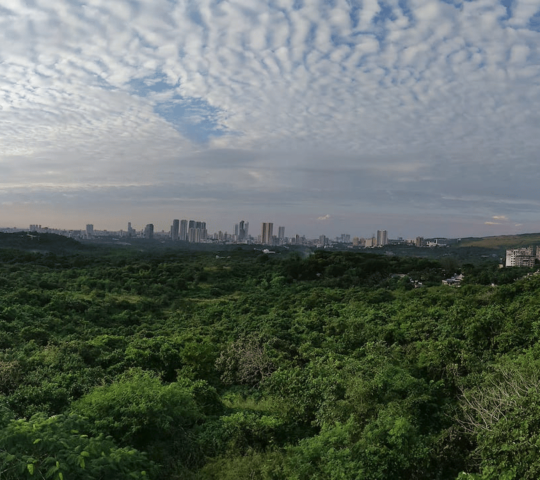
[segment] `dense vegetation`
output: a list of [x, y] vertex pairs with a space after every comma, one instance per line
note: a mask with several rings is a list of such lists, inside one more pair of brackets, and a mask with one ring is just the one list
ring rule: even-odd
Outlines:
[[46, 254], [0, 249], [0, 478], [103, 479], [421, 479], [536, 479], [540, 473], [540, 294], [540, 276], [524, 277], [528, 270], [463, 265], [467, 280], [460, 288], [441, 286], [441, 279], [455, 273], [442, 261], [340, 252], [301, 256], [284, 252], [269, 256], [246, 248], [222, 253], [165, 251], [154, 253], [123, 250]]

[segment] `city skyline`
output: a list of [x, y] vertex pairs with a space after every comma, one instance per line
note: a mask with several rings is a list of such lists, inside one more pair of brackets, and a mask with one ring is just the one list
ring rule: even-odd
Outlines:
[[[209, 231], [205, 222], [183, 219], [174, 219], [169, 231], [155, 231], [154, 224], [148, 224], [142, 229], [133, 228], [132, 222], [127, 222], [127, 230], [104, 230], [94, 229], [94, 224], [86, 224], [85, 229], [67, 230], [56, 229], [38, 224], [31, 224], [28, 229], [28, 233], [54, 233], [81, 240], [104, 239], [108, 238], [114, 240], [143, 238], [147, 240], [159, 240], [168, 239], [173, 243], [177, 242], [194, 243], [255, 244], [271, 246], [297, 245], [323, 247], [335, 244], [349, 244], [353, 247], [360, 247], [364, 248], [381, 247], [391, 244], [409, 244], [417, 247], [426, 246], [447, 246], [438, 242], [436, 238], [434, 242], [425, 242], [423, 237], [417, 237], [413, 239], [405, 239], [399, 236], [394, 239], [389, 239], [387, 230], [379, 230], [370, 236], [352, 236], [346, 233], [342, 233], [333, 239], [323, 234], [314, 239], [298, 233], [290, 236], [285, 236], [285, 226], [278, 226], [275, 236], [272, 223], [266, 222], [261, 223], [261, 235], [249, 235], [249, 222], [241, 221], [233, 226], [233, 234], [226, 231]], [[10, 230], [0, 227], [0, 231]]]
[[[358, 237], [369, 238], [373, 237], [375, 244], [385, 244], [386, 240], [398, 238], [413, 239], [419, 236], [427, 238], [450, 238], [496, 236], [491, 233], [484, 235], [474, 233], [462, 235], [445, 229], [438, 230], [433, 227], [415, 230], [409, 226], [393, 232], [391, 237], [386, 230], [381, 230], [382, 226], [380, 221], [370, 226], [329, 222], [329, 218], [325, 218], [322, 222], [316, 224], [320, 228], [302, 229], [302, 223], [285, 225], [279, 220], [272, 222], [251, 222], [252, 227], [255, 231], [250, 230], [249, 234], [256, 238], [261, 232], [261, 227], [266, 223], [273, 224], [273, 231], [272, 235], [281, 238], [280, 232], [282, 228], [287, 230], [287, 234], [291, 236], [298, 235], [314, 239], [322, 235], [328, 238], [334, 238], [346, 231], [351, 237]], [[146, 226], [151, 223], [154, 227], [154, 231], [160, 234], [165, 233], [171, 236], [174, 229], [174, 221], [179, 220], [178, 238], [182, 239], [189, 235], [189, 228], [195, 227], [195, 223], [202, 223], [196, 220], [169, 218], [158, 223], [150, 217], [143, 220], [126, 222], [122, 219], [120, 225], [112, 223], [105, 224], [98, 221], [91, 224], [98, 231], [118, 232], [122, 231], [127, 232], [131, 229], [138, 232], [144, 232]], [[35, 221], [26, 225], [18, 223], [13, 225], [0, 223], [0, 230], [14, 228], [22, 230], [28, 229], [28, 225], [68, 231], [85, 230], [85, 226], [90, 222], [84, 222], [80, 225], [51, 224]], [[215, 225], [209, 222], [201, 222], [211, 227], [208, 231], [212, 233], [221, 231], [232, 235], [242, 222], [249, 228], [250, 222], [243, 220], [230, 223], [221, 219], [221, 222]], [[3, 218], [0, 212], [0, 222]], [[522, 233], [536, 233], [534, 232], [518, 232]], [[190, 221], [194, 224], [187, 226]], [[382, 238], [386, 239], [381, 242]]]
[[536, 2], [412, 0], [393, 2], [349, 0], [274, 1], [236, 0], [187, 2], [183, 0], [72, 0], [57, 0], [48, 4], [10, 0], [0, 10], [0, 225], [22, 226], [37, 222], [76, 229], [82, 220], [110, 229], [128, 219], [167, 230], [180, 210], [225, 230], [239, 218], [286, 225], [312, 236], [346, 230], [350, 224], [374, 232], [381, 226], [405, 236], [480, 236], [540, 231], [538, 189], [540, 174], [538, 168], [540, 109], [540, 7]]

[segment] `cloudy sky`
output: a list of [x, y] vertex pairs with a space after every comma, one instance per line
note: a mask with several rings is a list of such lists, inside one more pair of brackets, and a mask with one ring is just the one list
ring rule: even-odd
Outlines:
[[206, 220], [210, 230], [230, 230], [243, 218], [257, 231], [262, 220], [286, 226], [286, 234], [368, 235], [385, 227], [391, 236], [463, 236], [540, 231], [540, 0], [446, 0], [0, 0], [0, 226], [26, 226], [31, 223], [75, 229], [92, 222], [96, 228], [121, 229], [130, 221], [139, 229], [152, 221], [158, 230], [168, 229], [174, 217]]

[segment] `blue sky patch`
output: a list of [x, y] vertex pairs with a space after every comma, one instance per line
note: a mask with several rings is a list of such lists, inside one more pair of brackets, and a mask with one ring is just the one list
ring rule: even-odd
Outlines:
[[158, 106], [154, 109], [160, 116], [175, 127], [178, 131], [191, 140], [198, 143], [206, 143], [213, 137], [218, 137], [225, 134], [223, 127], [219, 124], [218, 119], [219, 110], [201, 99], [185, 99], [181, 97], [176, 97], [172, 102]]

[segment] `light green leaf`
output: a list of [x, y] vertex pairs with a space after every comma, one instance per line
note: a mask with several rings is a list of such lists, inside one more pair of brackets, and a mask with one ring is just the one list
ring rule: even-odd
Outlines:
[[31, 476], [32, 475], [34, 474], [34, 465], [32, 464], [27, 464], [27, 468]]

